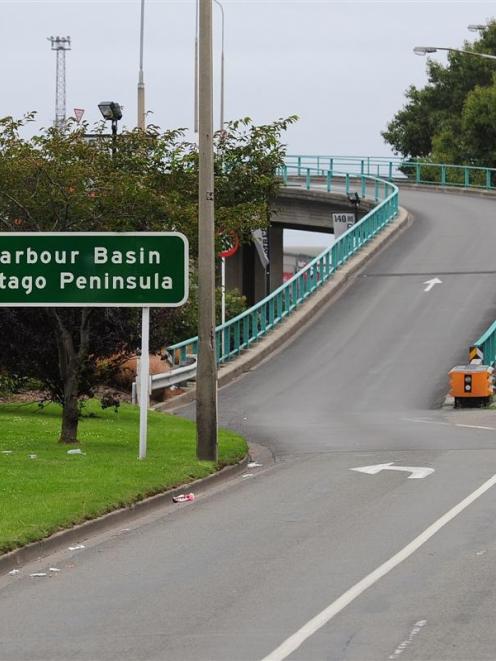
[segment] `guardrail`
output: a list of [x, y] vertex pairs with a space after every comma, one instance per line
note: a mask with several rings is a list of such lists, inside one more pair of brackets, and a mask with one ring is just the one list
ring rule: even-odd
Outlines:
[[[153, 391], [158, 390], [191, 380], [196, 379], [197, 361], [196, 356], [187, 356], [188, 364], [175, 368], [163, 373], [150, 375], [149, 380], [149, 394], [151, 395]], [[137, 374], [137, 381], [132, 383], [132, 403], [135, 404], [138, 402], [139, 394], [139, 389], [138, 387], [139, 379]]]
[[332, 172], [342, 170], [359, 175], [374, 176], [392, 181], [396, 180], [418, 184], [447, 186], [466, 188], [475, 188], [489, 190], [496, 190], [496, 169], [492, 168], [463, 165], [454, 165], [434, 163], [423, 161], [410, 161], [399, 158], [360, 156], [355, 157], [345, 156], [299, 155], [288, 155], [285, 160], [287, 165], [296, 169], [300, 176], [304, 176], [307, 168], [319, 172]]
[[[350, 192], [352, 186], [356, 185], [362, 196], [371, 196], [378, 204], [355, 225], [339, 237], [332, 246], [314, 259], [304, 268], [268, 296], [249, 309], [216, 328], [216, 354], [218, 363], [223, 363], [237, 356], [282, 321], [306, 300], [313, 292], [319, 288], [345, 263], [398, 214], [398, 188], [394, 183], [382, 180], [376, 177], [360, 174], [340, 173], [307, 167], [304, 173], [304, 185], [306, 189], [330, 190], [338, 177], [344, 182], [344, 192]], [[174, 357], [176, 362], [183, 361], [187, 353], [198, 354], [198, 338], [194, 337], [167, 348]], [[280, 172], [284, 181], [302, 174], [299, 167], [288, 164]]]

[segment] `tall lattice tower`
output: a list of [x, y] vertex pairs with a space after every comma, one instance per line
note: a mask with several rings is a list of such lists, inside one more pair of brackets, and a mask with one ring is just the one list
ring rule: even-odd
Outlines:
[[56, 51], [56, 94], [55, 115], [54, 126], [58, 128], [63, 128], [66, 120], [66, 79], [65, 56], [66, 51], [71, 49], [71, 41], [69, 36], [65, 37], [54, 37], [52, 36], [47, 39], [51, 42], [51, 49]]

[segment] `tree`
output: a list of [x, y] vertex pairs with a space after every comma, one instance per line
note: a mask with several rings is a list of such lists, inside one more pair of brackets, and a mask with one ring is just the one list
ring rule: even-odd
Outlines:
[[[490, 114], [485, 113], [489, 106], [481, 101], [485, 95], [479, 90], [492, 90], [495, 85], [496, 62], [468, 54], [449, 52], [447, 67], [431, 59], [427, 61], [428, 83], [422, 90], [410, 85], [405, 95], [407, 102], [403, 108], [397, 112], [382, 134], [386, 142], [392, 146], [395, 152], [400, 154], [406, 159], [419, 159], [426, 158], [434, 162], [466, 163], [474, 165], [496, 165], [495, 154], [488, 154], [487, 149], [479, 150], [480, 142], [476, 138], [478, 131], [473, 131], [469, 123], [469, 115], [473, 120], [475, 108], [481, 113], [477, 118], [477, 125], [491, 129], [492, 109]], [[461, 49], [476, 53], [496, 54], [496, 24], [493, 20], [483, 32], [481, 37], [473, 43], [465, 42]], [[479, 101], [469, 100], [475, 95]], [[467, 102], [472, 110], [466, 110]]]
[[[51, 128], [30, 139], [22, 138], [23, 127], [35, 117], [31, 114], [19, 121], [8, 117], [0, 120], [0, 231], [181, 231], [189, 238], [193, 266], [197, 255], [198, 150], [196, 145], [186, 142], [183, 129], [161, 132], [151, 125], [146, 132], [138, 129], [118, 134], [114, 155], [102, 124], [91, 142], [84, 136], [88, 126], [71, 123], [63, 130]], [[0, 367], [40, 379], [53, 398], [64, 406], [60, 442], [76, 443], [80, 410], [79, 398], [91, 395], [102, 373], [102, 363], [112, 372], [138, 345], [138, 311], [130, 309], [48, 308], [0, 309], [0, 331], [4, 339], [0, 351]], [[216, 207], [219, 233], [233, 228], [245, 240], [254, 229], [266, 226], [269, 206], [278, 186], [276, 168], [283, 163], [284, 149], [280, 142], [281, 133], [297, 118], [291, 117], [262, 127], [255, 126], [248, 118], [231, 124], [216, 136], [216, 169], [218, 180]], [[161, 328], [181, 327], [181, 311], [161, 310], [154, 314], [151, 348], [166, 345], [169, 339], [161, 333]]]

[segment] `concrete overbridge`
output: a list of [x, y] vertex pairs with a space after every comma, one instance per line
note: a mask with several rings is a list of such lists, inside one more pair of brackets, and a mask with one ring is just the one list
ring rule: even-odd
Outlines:
[[[287, 229], [334, 234], [332, 213], [347, 213], [354, 212], [354, 207], [345, 191], [330, 193], [325, 190], [306, 190], [296, 183], [281, 188], [272, 208], [270, 227], [267, 231], [267, 241], [269, 264], [267, 268], [262, 264], [254, 243], [244, 244], [234, 256], [226, 260], [226, 286], [227, 290], [236, 289], [246, 296], [248, 305], [252, 305], [283, 284], [283, 231]], [[375, 201], [368, 198], [361, 198], [357, 211], [357, 220], [359, 220], [375, 206]]]

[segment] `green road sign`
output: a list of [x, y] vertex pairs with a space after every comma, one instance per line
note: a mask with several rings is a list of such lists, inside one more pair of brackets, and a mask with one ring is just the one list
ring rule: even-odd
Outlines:
[[172, 307], [184, 304], [188, 297], [188, 241], [184, 235], [174, 232], [103, 233], [0, 233], [0, 306], [67, 306]]

